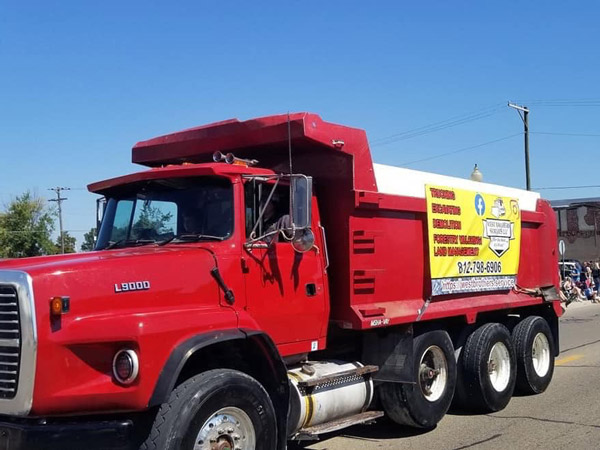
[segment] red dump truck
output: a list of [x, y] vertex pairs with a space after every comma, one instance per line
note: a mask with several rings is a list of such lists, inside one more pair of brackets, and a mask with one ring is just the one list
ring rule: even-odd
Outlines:
[[317, 114], [299, 113], [243, 121], [227, 120], [139, 142], [133, 149], [133, 162], [147, 166], [148, 170], [91, 184], [88, 189], [105, 199], [97, 244], [94, 252], [1, 261], [0, 266], [0, 447], [10, 449], [64, 448], [159, 449], [284, 449], [290, 440], [316, 439], [319, 435], [386, 415], [397, 424], [432, 429], [452, 405], [476, 411], [496, 411], [506, 407], [515, 389], [528, 394], [542, 393], [550, 383], [558, 350], [558, 318], [561, 313], [558, 285], [555, 215], [549, 205], [532, 192], [372, 163], [365, 131], [323, 121]]

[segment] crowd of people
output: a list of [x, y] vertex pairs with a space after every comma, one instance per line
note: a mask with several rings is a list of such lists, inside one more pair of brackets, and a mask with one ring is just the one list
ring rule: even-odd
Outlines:
[[567, 305], [572, 302], [589, 301], [596, 303], [600, 303], [600, 261], [589, 261], [582, 264], [580, 271], [576, 268], [571, 269], [570, 273], [565, 274], [561, 286]]

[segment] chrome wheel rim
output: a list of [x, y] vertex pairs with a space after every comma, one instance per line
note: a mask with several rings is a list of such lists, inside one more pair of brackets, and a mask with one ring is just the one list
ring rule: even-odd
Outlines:
[[256, 445], [256, 433], [250, 417], [241, 409], [234, 407], [226, 407], [219, 410], [210, 416], [202, 426], [195, 440], [194, 450], [254, 450]]
[[430, 402], [434, 402], [440, 399], [445, 392], [448, 376], [448, 366], [446, 358], [442, 349], [437, 346], [431, 346], [426, 349], [421, 358], [419, 369], [419, 384], [422, 392], [426, 400]]
[[548, 339], [544, 333], [537, 333], [533, 341], [532, 350], [532, 362], [534, 370], [539, 377], [545, 376], [548, 372], [550, 367], [550, 347]]
[[505, 344], [501, 342], [495, 343], [490, 352], [488, 359], [488, 374], [491, 385], [498, 392], [503, 392], [507, 387], [510, 380], [511, 369], [510, 354]]

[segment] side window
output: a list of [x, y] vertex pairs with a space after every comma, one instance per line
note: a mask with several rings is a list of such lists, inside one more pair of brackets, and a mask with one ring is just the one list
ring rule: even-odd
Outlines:
[[[267, 181], [248, 180], [245, 185], [246, 238], [250, 238], [254, 229], [254, 237], [260, 237], [267, 233], [274, 231], [281, 222], [281, 219], [287, 216], [289, 221], [289, 185], [280, 182], [275, 189], [269, 203], [267, 200], [273, 188], [275, 180], [266, 182]], [[264, 207], [264, 212], [260, 222], [257, 224], [261, 211]]]
[[120, 200], [117, 204], [111, 234], [109, 240], [115, 242], [127, 239], [127, 235], [131, 218], [131, 216], [134, 204], [134, 200]]
[[[244, 186], [245, 208], [245, 223], [246, 237], [249, 237], [256, 222], [259, 213], [257, 205], [257, 198], [256, 191], [258, 183], [254, 180], [248, 180]], [[261, 230], [256, 230], [258, 234]]]
[[167, 237], [175, 234], [177, 213], [177, 206], [174, 202], [162, 201], [138, 200], [133, 220], [133, 224], [130, 239], [135, 240], [154, 240]]

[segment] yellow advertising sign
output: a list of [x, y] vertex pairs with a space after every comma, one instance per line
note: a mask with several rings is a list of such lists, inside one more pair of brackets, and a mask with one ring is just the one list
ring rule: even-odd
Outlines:
[[432, 284], [432, 295], [512, 289], [515, 284], [519, 263], [521, 231], [521, 215], [518, 199], [441, 186], [426, 185], [429, 255]]

